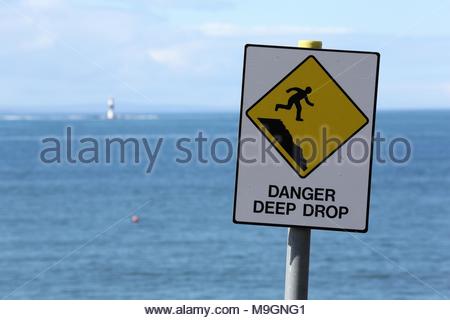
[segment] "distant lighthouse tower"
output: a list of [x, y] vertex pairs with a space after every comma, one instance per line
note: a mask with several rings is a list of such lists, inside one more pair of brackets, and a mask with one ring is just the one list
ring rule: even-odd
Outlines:
[[115, 105], [114, 102], [114, 98], [110, 97], [109, 97], [107, 101], [108, 111], [107, 109], [106, 117], [108, 120], [112, 120], [115, 119], [115, 114], [114, 109]]

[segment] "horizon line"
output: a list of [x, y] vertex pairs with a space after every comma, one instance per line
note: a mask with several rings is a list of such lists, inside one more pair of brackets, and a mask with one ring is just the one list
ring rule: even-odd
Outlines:
[[[178, 113], [182, 114], [195, 113], [227, 113], [240, 114], [240, 109], [236, 110], [228, 109], [200, 109], [196, 108], [191, 110], [164, 110], [160, 109], [152, 111], [152, 110], [144, 111], [146, 110], [134, 111], [116, 111], [117, 114], [161, 114]], [[65, 111], [57, 110], [53, 111], [49, 110], [39, 111], [28, 111], [26, 110], [22, 111], [2, 110], [0, 107], [0, 114], [5, 115], [5, 114], [12, 115], [21, 115], [25, 114], [34, 115], [43, 114], [41, 115], [61, 114], [84, 115], [82, 114], [91, 115], [96, 115], [103, 114], [106, 112], [98, 111]], [[423, 111], [450, 111], [450, 106], [448, 107], [442, 107], [420, 108], [379, 108], [375, 111], [380, 112], [400, 112]]]

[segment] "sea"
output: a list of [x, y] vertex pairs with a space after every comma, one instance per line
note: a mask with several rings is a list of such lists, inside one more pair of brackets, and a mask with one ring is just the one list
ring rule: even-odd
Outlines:
[[[108, 122], [96, 115], [32, 115], [0, 114], [0, 297], [4, 299], [283, 299], [287, 229], [283, 227], [270, 227], [232, 224], [237, 135], [239, 115], [235, 113], [169, 113], [155, 115], [130, 115]], [[389, 142], [397, 138], [407, 139], [411, 146], [407, 161], [374, 161], [368, 233], [312, 230], [309, 287], [309, 299], [449, 299], [450, 290], [450, 111], [382, 111], [377, 114], [376, 129], [388, 141], [380, 147], [380, 155], [389, 156]], [[140, 163], [135, 163], [133, 150], [127, 150], [123, 164], [118, 153], [113, 154], [107, 163], [104, 142], [107, 137], [145, 139], [155, 155], [158, 139], [164, 139], [151, 168], [141, 145]], [[84, 163], [76, 160], [82, 145], [81, 138], [99, 141], [98, 162]], [[60, 161], [42, 160], [42, 151], [60, 143]], [[390, 149], [405, 159], [406, 147], [400, 143]], [[71, 156], [67, 155], [67, 128], [71, 130]], [[200, 151], [195, 139], [200, 134], [206, 139]], [[176, 144], [183, 138], [183, 147], [191, 152], [181, 151]], [[132, 216], [139, 219], [138, 223], [132, 222]], [[47, 160], [53, 156], [48, 149]], [[222, 137], [222, 143], [212, 143]]]

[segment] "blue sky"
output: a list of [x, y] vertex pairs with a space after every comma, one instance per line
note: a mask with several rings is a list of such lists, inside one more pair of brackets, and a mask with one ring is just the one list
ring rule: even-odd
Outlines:
[[450, 2], [442, 1], [413, 2], [375, 1], [270, 1], [126, 0], [26, 0], [22, 1], [0, 0], [0, 112], [86, 112], [104, 112], [107, 96], [115, 96], [119, 110], [140, 112], [189, 110], [238, 111], [239, 103], [244, 44], [249, 43], [296, 45], [297, 39], [320, 39], [326, 48], [377, 51], [381, 53], [379, 109], [450, 108], [450, 18]]

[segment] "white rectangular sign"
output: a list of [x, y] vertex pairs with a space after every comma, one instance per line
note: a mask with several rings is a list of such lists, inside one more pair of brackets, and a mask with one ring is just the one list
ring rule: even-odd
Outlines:
[[237, 223], [282, 226], [299, 226], [312, 228], [366, 232], [368, 227], [368, 218], [375, 112], [379, 62], [379, 53], [370, 52], [312, 49], [258, 45], [245, 45], [237, 171], [233, 221]]

